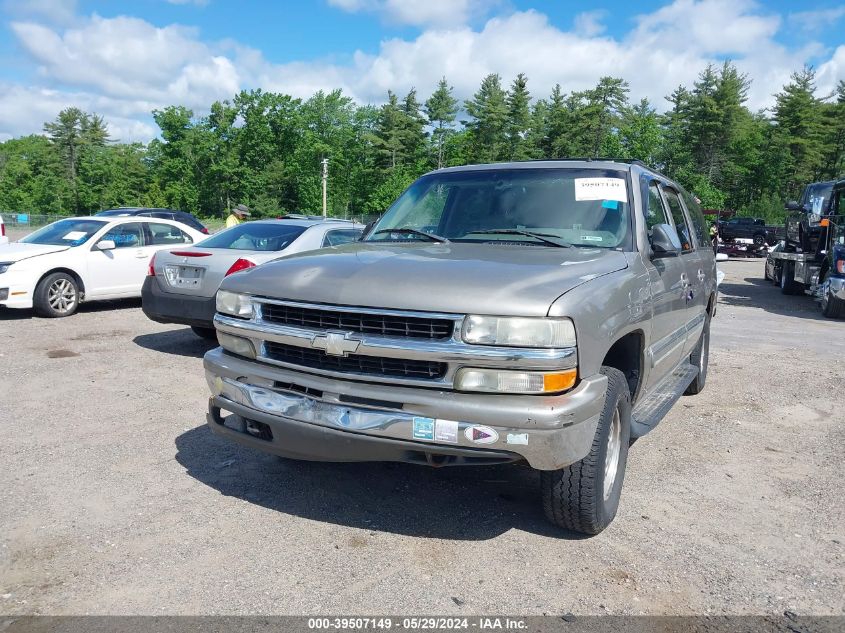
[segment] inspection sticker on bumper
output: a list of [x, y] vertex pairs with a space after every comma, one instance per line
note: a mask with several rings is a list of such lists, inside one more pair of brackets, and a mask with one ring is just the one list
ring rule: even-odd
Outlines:
[[457, 443], [458, 441], [458, 422], [449, 420], [437, 419], [435, 422], [435, 440], [440, 442]]
[[415, 417], [413, 420], [413, 439], [426, 440], [434, 441], [434, 426], [435, 420], [431, 418], [419, 417]]

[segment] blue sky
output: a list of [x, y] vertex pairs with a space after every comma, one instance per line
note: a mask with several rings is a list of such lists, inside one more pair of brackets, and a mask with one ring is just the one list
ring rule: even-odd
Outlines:
[[157, 133], [149, 114], [152, 109], [179, 102], [200, 114], [216, 99], [225, 99], [241, 89], [262, 88], [306, 97], [318, 89], [340, 88], [359, 102], [380, 102], [389, 88], [401, 93], [415, 86], [424, 99], [440, 76], [446, 75], [459, 97], [469, 97], [487, 72], [499, 72], [507, 83], [518, 72], [526, 72], [533, 96], [544, 97], [558, 81], [566, 91], [587, 88], [603, 75], [621, 76], [630, 82], [632, 98], [646, 97], [661, 110], [664, 96], [679, 84], [690, 84], [704, 65], [730, 58], [753, 79], [749, 106], [764, 109], [792, 72], [809, 63], [818, 69], [819, 95], [826, 94], [845, 74], [845, 3], [834, 0], [800, 2], [740, 0], [656, 0], [595, 2], [504, 0], [319, 0], [295, 2], [268, 2], [216, 0], [139, 0], [132, 2], [69, 0], [0, 0], [0, 139], [40, 131], [42, 123], [70, 104], [103, 114], [115, 138], [146, 141]]

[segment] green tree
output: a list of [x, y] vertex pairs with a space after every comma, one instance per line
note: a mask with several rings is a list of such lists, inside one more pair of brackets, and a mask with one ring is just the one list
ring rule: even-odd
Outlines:
[[649, 104], [648, 100], [644, 98], [638, 103], [622, 110], [618, 133], [619, 141], [621, 148], [621, 157], [641, 160], [647, 164], [651, 165], [655, 164], [660, 151], [661, 137], [661, 131], [659, 118], [654, 108]]
[[465, 101], [464, 107], [471, 120], [464, 122], [468, 132], [468, 138], [471, 160], [478, 162], [487, 162], [505, 159], [507, 155], [508, 142], [506, 129], [509, 111], [506, 99], [506, 94], [501, 85], [501, 77], [497, 74], [490, 74], [483, 79], [479, 89], [470, 100]]
[[789, 149], [789, 170], [788, 190], [789, 194], [796, 194], [803, 184], [817, 179], [823, 174], [824, 156], [824, 129], [821, 114], [821, 101], [815, 95], [815, 70], [810, 67], [806, 67], [792, 75], [790, 83], [784, 86], [782, 92], [775, 95], [776, 103], [773, 112], [773, 119], [777, 127], [778, 135]]
[[528, 138], [531, 126], [530, 95], [527, 86], [527, 77], [521, 72], [514, 80], [506, 96], [506, 103], [508, 111], [506, 130], [508, 146], [507, 159], [512, 160], [523, 160], [531, 157], [531, 150]]
[[459, 108], [457, 100], [452, 96], [453, 88], [448, 84], [444, 76], [440, 81], [436, 90], [425, 103], [425, 112], [429, 122], [433, 126], [432, 139], [436, 148], [436, 165], [439, 170], [445, 165], [444, 147], [448, 136], [453, 133], [453, 125]]
[[94, 114], [88, 114], [75, 107], [71, 107], [63, 110], [59, 113], [55, 121], [45, 123], [43, 129], [56, 147], [64, 163], [72, 197], [72, 213], [79, 213], [82, 209], [79, 192], [80, 186], [78, 179], [79, 166], [86, 149], [103, 147], [109, 139], [106, 127], [101, 116]]

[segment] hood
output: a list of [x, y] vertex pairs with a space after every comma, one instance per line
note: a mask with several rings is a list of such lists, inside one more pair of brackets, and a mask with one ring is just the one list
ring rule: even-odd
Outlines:
[[605, 249], [551, 248], [530, 246], [458, 243], [444, 244], [382, 244], [358, 242], [335, 248], [297, 254], [226, 278], [221, 285], [223, 289], [288, 300], [353, 306], [441, 312], [534, 316], [545, 316], [555, 299], [586, 281], [625, 268], [627, 263], [624, 253]]
[[66, 250], [71, 247], [64, 245], [46, 245], [14, 242], [0, 247], [0, 262], [15, 262], [32, 257], [58, 252]]

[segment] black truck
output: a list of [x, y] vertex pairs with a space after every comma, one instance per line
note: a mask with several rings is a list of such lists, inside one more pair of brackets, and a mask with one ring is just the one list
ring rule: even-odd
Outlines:
[[778, 227], [767, 226], [764, 220], [759, 218], [745, 217], [735, 217], [728, 219], [719, 221], [717, 226], [720, 238], [724, 241], [728, 241], [738, 239], [748, 239], [752, 240], [755, 246], [760, 247], [767, 245], [772, 245], [776, 243], [779, 236]]
[[[808, 210], [818, 218], [813, 231], [814, 238], [805, 244], [807, 250], [789, 238], [790, 224], [795, 228], [795, 217], [787, 219], [787, 239], [777, 248], [768, 254], [765, 276], [780, 285], [783, 294], [809, 294], [818, 299], [823, 315], [833, 318], [845, 318], [845, 179], [830, 184], [821, 202]], [[808, 233], [802, 233], [802, 237], [809, 237]]]

